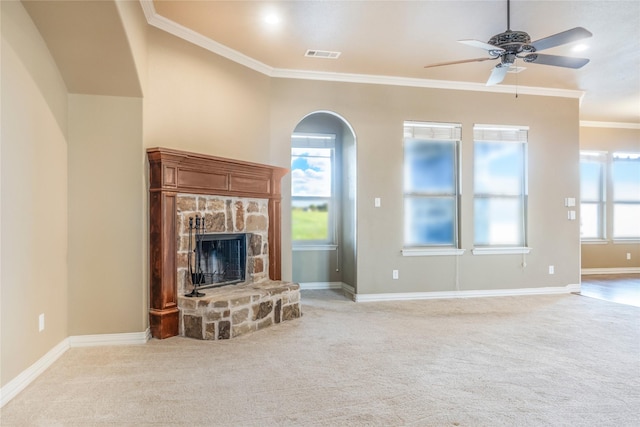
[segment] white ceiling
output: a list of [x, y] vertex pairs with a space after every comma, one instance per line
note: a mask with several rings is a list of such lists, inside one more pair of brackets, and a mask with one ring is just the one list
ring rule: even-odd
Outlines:
[[[424, 65], [486, 56], [485, 51], [455, 42], [460, 39], [475, 39], [486, 41], [507, 29], [507, 0], [371, 1], [235, 1], [140, 0], [149, 23], [267, 74], [275, 76], [296, 73], [313, 78], [347, 80], [373, 78], [378, 82], [437, 86], [442, 81], [464, 82], [461, 87], [482, 90], [495, 61], [469, 63], [426, 69]], [[591, 63], [577, 70], [534, 64], [517, 64], [527, 68], [519, 74], [508, 74], [504, 82], [491, 90], [515, 92], [516, 84], [520, 93], [527, 93], [527, 88], [544, 88], [576, 96], [583, 92], [580, 120], [640, 124], [640, 1], [592, 1], [580, 0], [566, 1], [512, 0], [511, 5], [511, 29], [525, 31], [535, 40], [581, 25], [593, 33], [593, 37], [583, 40], [589, 49], [579, 53], [572, 52], [575, 43], [543, 51], [549, 54], [588, 57]], [[338, 59], [307, 58], [303, 55], [309, 49], [342, 52]], [[266, 14], [275, 14], [280, 21], [274, 25], [265, 23]]]
[[[577, 70], [534, 64], [520, 64], [527, 68], [519, 74], [508, 74], [503, 84], [488, 88], [484, 85], [495, 62], [487, 61], [424, 69], [427, 64], [483, 57], [486, 51], [455, 42], [460, 39], [476, 39], [484, 41], [506, 29], [506, 0], [340, 1], [231, 1], [139, 0], [150, 24], [270, 76], [322, 79], [505, 92], [522, 94], [543, 94], [582, 97], [580, 120], [625, 123], [640, 129], [640, 0], [563, 1], [515, 0], [511, 1], [511, 30], [527, 31], [534, 40], [578, 26], [586, 27], [594, 36], [584, 41], [590, 48], [578, 54], [571, 51], [575, 43], [543, 51], [550, 54], [588, 57], [592, 62]], [[128, 96], [140, 96], [141, 90], [135, 76], [133, 60], [115, 0], [45, 1], [22, 0], [58, 63], [70, 92]], [[339, 59], [304, 58], [307, 49], [340, 51]], [[263, 21], [268, 12], [279, 15], [280, 24], [270, 26]]]

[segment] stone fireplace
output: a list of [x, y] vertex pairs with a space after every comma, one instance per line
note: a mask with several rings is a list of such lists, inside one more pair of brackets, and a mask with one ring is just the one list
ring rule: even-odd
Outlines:
[[[268, 245], [268, 227], [269, 223], [268, 212], [268, 199], [243, 198], [200, 195], [178, 194], [176, 203], [178, 235], [178, 259], [177, 263], [178, 279], [177, 288], [180, 296], [192, 290], [189, 267], [189, 249], [195, 245], [195, 239], [193, 235], [189, 241], [189, 231], [190, 219], [192, 225], [196, 218], [202, 219], [205, 234], [202, 236], [204, 256], [209, 259], [200, 261], [203, 270], [210, 270], [209, 274], [213, 274], [213, 270], [221, 271], [217, 268], [212, 266], [211, 253], [208, 242], [225, 242], [229, 239], [244, 240], [245, 256], [243, 262], [242, 281], [247, 277], [247, 281], [256, 282], [269, 278], [268, 271], [269, 250]], [[231, 277], [224, 278], [220, 276], [219, 282], [231, 281]], [[191, 258], [191, 271], [196, 263]], [[204, 287], [213, 287], [206, 283]]]
[[[280, 181], [287, 169], [161, 148], [147, 149], [150, 168], [150, 328], [153, 337], [160, 338], [182, 335], [200, 339], [228, 339], [300, 316], [299, 285], [281, 281], [280, 252]], [[189, 222], [196, 219], [202, 224], [203, 239], [209, 241], [244, 240], [244, 280], [234, 279], [202, 287], [203, 297], [184, 297], [193, 289], [191, 271], [193, 267], [193, 237], [189, 238]], [[212, 264], [219, 261], [208, 254], [208, 259], [201, 262]], [[211, 278], [218, 274], [212, 266]]]

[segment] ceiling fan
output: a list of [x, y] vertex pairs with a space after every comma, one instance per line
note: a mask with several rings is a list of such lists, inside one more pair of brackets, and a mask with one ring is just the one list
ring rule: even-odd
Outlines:
[[484, 49], [488, 52], [489, 57], [478, 58], [434, 64], [425, 66], [427, 68], [449, 65], [500, 59], [500, 63], [495, 66], [486, 84], [488, 86], [497, 84], [503, 81], [509, 68], [515, 63], [516, 59], [521, 59], [525, 62], [577, 69], [587, 64], [590, 59], [544, 54], [537, 53], [543, 50], [591, 37], [592, 33], [581, 27], [576, 27], [532, 42], [529, 34], [523, 31], [511, 31], [510, 26], [510, 0], [507, 0], [507, 30], [502, 33], [495, 35], [487, 42], [470, 39], [458, 41], [467, 45]]

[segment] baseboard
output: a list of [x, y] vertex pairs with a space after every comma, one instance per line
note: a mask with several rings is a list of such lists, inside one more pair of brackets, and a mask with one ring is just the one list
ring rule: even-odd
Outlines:
[[581, 275], [589, 275], [610, 274], [625, 274], [640, 273], [640, 267], [623, 267], [619, 268], [581, 268]]
[[303, 282], [299, 284], [301, 290], [312, 290], [333, 289], [339, 289], [343, 288], [344, 283], [340, 282]]
[[342, 286], [343, 291], [347, 294], [348, 294], [351, 300], [356, 301], [356, 292], [355, 288], [347, 284], [343, 283]]
[[355, 302], [378, 301], [391, 301], [408, 300], [431, 299], [442, 299], [461, 298], [484, 297], [511, 296], [536, 295], [565, 294], [580, 292], [580, 284], [572, 284], [561, 287], [523, 288], [515, 289], [479, 290], [459, 291], [423, 292], [397, 293], [367, 294], [355, 294]]
[[137, 333], [105, 334], [73, 336], [66, 338], [47, 353], [32, 365], [0, 389], [0, 409], [31, 383], [48, 368], [70, 348], [75, 347], [88, 347], [112, 345], [120, 345], [143, 344], [147, 342], [150, 338], [150, 330], [148, 327], [146, 331]]
[[351, 300], [356, 301], [355, 297], [356, 293], [355, 288], [345, 283], [341, 282], [304, 282], [299, 284], [301, 290], [316, 290], [337, 289], [341, 289]]
[[150, 339], [150, 330], [148, 327], [147, 330], [143, 332], [130, 333], [110, 334], [82, 335], [69, 337], [69, 347], [89, 347], [113, 345], [145, 344]]
[[33, 364], [0, 389], [0, 407], [2, 407], [23, 390], [58, 359], [70, 348], [69, 343], [69, 338], [64, 339]]

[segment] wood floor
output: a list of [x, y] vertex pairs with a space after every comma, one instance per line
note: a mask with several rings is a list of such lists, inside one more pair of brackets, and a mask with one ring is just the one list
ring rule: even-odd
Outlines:
[[617, 274], [595, 275], [583, 275], [581, 278], [581, 290], [580, 295], [614, 302], [633, 306], [640, 307], [640, 272], [633, 274]]

